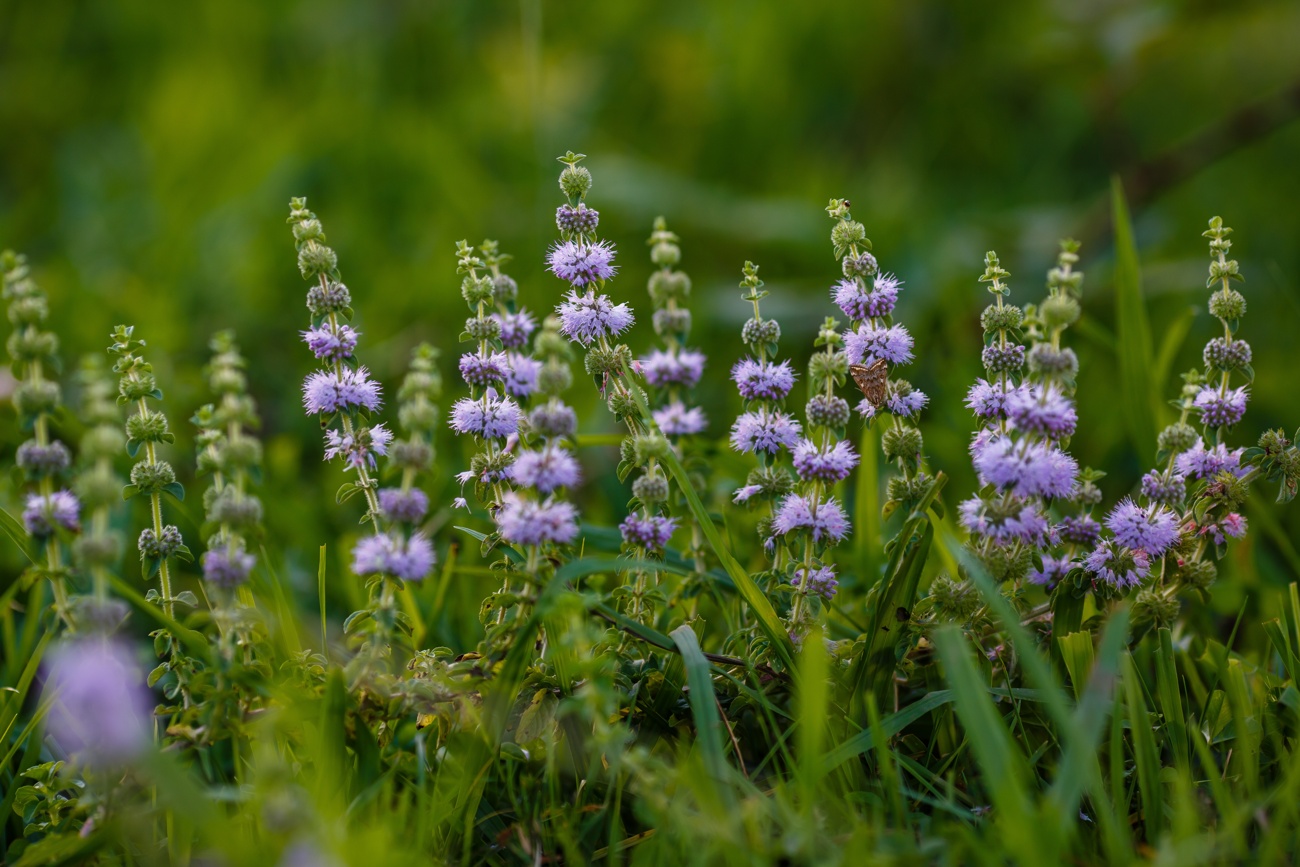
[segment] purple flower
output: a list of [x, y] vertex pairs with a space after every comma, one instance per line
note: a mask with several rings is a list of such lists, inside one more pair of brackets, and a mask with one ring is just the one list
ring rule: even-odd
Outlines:
[[1201, 389], [1194, 400], [1194, 408], [1200, 412], [1202, 425], [1213, 428], [1235, 425], [1243, 417], [1248, 397], [1247, 389], [1243, 386], [1222, 394], [1218, 388], [1208, 386]]
[[1095, 544], [1101, 533], [1101, 525], [1090, 515], [1085, 514], [1077, 516], [1068, 516], [1062, 519], [1055, 529], [1062, 542], [1086, 547]]
[[151, 694], [144, 687], [144, 679], [128, 647], [116, 640], [99, 636], [57, 645], [45, 658], [46, 673], [45, 694], [54, 697], [46, 721], [47, 730], [63, 751], [77, 755], [90, 765], [99, 767], [119, 765], [144, 751], [150, 743]]
[[688, 408], [679, 401], [675, 401], [663, 407], [652, 411], [654, 420], [664, 434], [670, 436], [691, 435], [703, 432], [707, 426], [707, 420], [701, 408], [697, 407]]
[[1242, 449], [1229, 450], [1225, 444], [1219, 443], [1210, 449], [1206, 449], [1204, 442], [1199, 439], [1193, 447], [1181, 453], [1175, 460], [1176, 469], [1187, 478], [1193, 480], [1211, 477], [1224, 470], [1230, 471], [1239, 478], [1250, 471], [1239, 464], [1243, 453]]
[[747, 485], [735, 490], [733, 497], [733, 503], [741, 504], [746, 502], [755, 495], [762, 491], [762, 486], [758, 485]]
[[835, 482], [845, 479], [858, 463], [858, 457], [850, 444], [846, 441], [840, 441], [824, 449], [811, 440], [803, 438], [793, 451], [793, 464], [800, 477], [806, 480], [817, 480]]
[[459, 369], [463, 380], [470, 385], [485, 385], [502, 381], [505, 377], [510, 365], [505, 353], [496, 352], [485, 355], [470, 352], [462, 355], [459, 361]]
[[788, 360], [779, 364], [747, 358], [736, 363], [730, 374], [744, 400], [767, 400], [774, 401], [783, 399], [793, 387], [795, 375]]
[[357, 344], [359, 335], [350, 325], [340, 324], [336, 329], [327, 325], [300, 332], [309, 348], [318, 359], [334, 361], [350, 358]]
[[348, 434], [332, 429], [325, 433], [326, 447], [323, 458], [328, 461], [340, 456], [352, 468], [358, 468], [367, 463], [372, 470], [377, 467], [376, 455], [385, 456], [394, 435], [381, 424], [373, 427], [360, 429], [352, 434]]
[[508, 349], [519, 349], [526, 345], [536, 327], [536, 323], [532, 315], [525, 310], [521, 310], [515, 313], [496, 313], [491, 316], [500, 324], [500, 338], [503, 346]]
[[654, 350], [645, 358], [640, 361], [641, 370], [649, 384], [656, 387], [675, 385], [692, 388], [698, 383], [702, 376], [706, 358], [700, 351], [684, 349], [676, 352]]
[[1142, 550], [1128, 548], [1114, 540], [1105, 540], [1083, 561], [1084, 568], [1103, 582], [1120, 589], [1138, 586], [1148, 573], [1150, 563], [1148, 554]]
[[[892, 414], [904, 418], [911, 418], [920, 412], [928, 403], [928, 395], [918, 390], [913, 389], [904, 395], [896, 390], [891, 390], [887, 397], [885, 405]], [[861, 413], [861, 405], [858, 409]]]
[[773, 519], [772, 528], [777, 535], [787, 535], [793, 532], [807, 530], [815, 543], [825, 540], [840, 542], [849, 532], [850, 524], [840, 504], [832, 498], [818, 504], [815, 509], [807, 497], [797, 494], [789, 494], [782, 502]]
[[958, 508], [960, 521], [972, 534], [990, 539], [1001, 546], [1017, 542], [1033, 546], [1041, 546], [1049, 540], [1049, 525], [1047, 517], [1037, 503], [1015, 499], [1005, 502], [988, 502], [976, 496], [960, 503]]
[[545, 495], [558, 488], [576, 486], [580, 479], [580, 469], [577, 461], [565, 450], [560, 447], [548, 447], [540, 451], [528, 450], [521, 451], [508, 471], [508, 477], [517, 485], [534, 488]]
[[1198, 531], [1199, 535], [1210, 537], [1216, 545], [1222, 545], [1229, 538], [1241, 538], [1247, 533], [1247, 523], [1245, 518], [1237, 513], [1228, 513], [1220, 521], [1201, 526]]
[[1144, 509], [1127, 497], [1113, 509], [1106, 519], [1106, 526], [1114, 533], [1116, 540], [1128, 547], [1145, 551], [1152, 556], [1159, 557], [1179, 540], [1178, 517], [1167, 508], [1157, 505]]
[[395, 534], [382, 533], [362, 538], [353, 549], [353, 571], [359, 575], [385, 574], [408, 581], [423, 580], [433, 568], [435, 557], [431, 543], [424, 535], [416, 533], [406, 540]]
[[974, 465], [983, 480], [1022, 496], [1061, 497], [1069, 496], [1075, 491], [1078, 466], [1074, 459], [1049, 443], [1016, 441], [1009, 437], [997, 437], [988, 440], [974, 455]]
[[832, 293], [835, 304], [852, 320], [857, 321], [887, 316], [892, 312], [896, 304], [900, 283], [893, 275], [880, 275], [875, 278], [873, 288], [868, 290], [859, 279], [846, 279], [841, 281], [832, 288]]
[[677, 525], [677, 519], [663, 516], [642, 516], [634, 513], [627, 516], [620, 526], [620, 530], [625, 543], [653, 550], [662, 548], [667, 545]]
[[463, 497], [457, 497], [452, 500], [452, 508], [455, 509], [468, 510], [468, 505], [467, 500]]
[[71, 491], [65, 489], [53, 492], [47, 497], [37, 494], [28, 495], [22, 517], [24, 527], [32, 537], [41, 538], [52, 536], [58, 529], [77, 533], [80, 529], [79, 520], [81, 505], [78, 499]]
[[1158, 470], [1151, 470], [1142, 477], [1141, 484], [1141, 489], [1143, 496], [1154, 502], [1167, 505], [1179, 503], [1184, 499], [1186, 490], [1185, 481], [1181, 473], [1173, 472], [1166, 478], [1165, 474]]
[[524, 498], [514, 491], [505, 494], [495, 518], [501, 537], [510, 544], [525, 545], [537, 545], [547, 542], [566, 544], [572, 541], [578, 533], [577, 510], [571, 503], [560, 500], [538, 502]]
[[500, 439], [516, 433], [521, 416], [519, 408], [510, 398], [497, 398], [490, 389], [483, 399], [462, 398], [454, 404], [449, 424], [459, 434], [470, 434], [489, 439]]
[[791, 450], [797, 442], [802, 429], [800, 423], [783, 412], [761, 409], [754, 412], [747, 412], [738, 417], [732, 428], [730, 441], [734, 449], [741, 452], [761, 451], [773, 454], [783, 447]]
[[617, 336], [633, 324], [634, 316], [626, 303], [614, 305], [607, 295], [595, 295], [589, 291], [582, 296], [572, 290], [556, 308], [561, 320], [561, 331], [572, 340], [587, 346], [603, 337]]
[[392, 521], [415, 523], [421, 520], [427, 512], [429, 503], [427, 495], [421, 489], [384, 488], [377, 493], [380, 509], [386, 518]]
[[850, 363], [869, 365], [882, 358], [891, 364], [906, 364], [912, 360], [913, 338], [904, 326], [877, 327], [869, 323], [865, 323], [856, 330], [846, 332], [845, 337], [845, 348]]
[[549, 250], [547, 258], [548, 269], [558, 277], [578, 287], [594, 282], [607, 280], [613, 277], [617, 269], [613, 262], [615, 251], [613, 245], [603, 241], [589, 244], [572, 241], [564, 241], [556, 244]]
[[1056, 388], [1050, 386], [1046, 388], [1036, 387], [1018, 389], [1007, 395], [1006, 404], [1007, 415], [1017, 429], [1058, 440], [1073, 435], [1077, 424], [1077, 414], [1072, 402]]
[[305, 381], [303, 388], [303, 404], [308, 415], [331, 414], [339, 411], [348, 412], [363, 408], [370, 411], [377, 411], [381, 405], [381, 388], [379, 384], [371, 380], [365, 366], [354, 370], [345, 368], [340, 372], [321, 370], [310, 374]]
[[514, 352], [507, 354], [508, 362], [504, 383], [504, 389], [506, 393], [519, 400], [525, 400], [536, 390], [538, 377], [542, 367], [542, 363], [532, 357]]
[[829, 601], [837, 594], [838, 582], [833, 567], [826, 567], [814, 568], [810, 571], [805, 585], [804, 580], [805, 568], [800, 567], [795, 570], [791, 584], [797, 588], [802, 587], [811, 595], [815, 595]]
[[983, 379], [978, 379], [968, 392], [965, 404], [980, 419], [991, 421], [1001, 420], [1007, 417], [1007, 404], [1010, 397], [1018, 393], [1022, 387], [1008, 385], [1005, 393], [1000, 383], [996, 382], [991, 383]]
[[1074, 565], [1073, 561], [1066, 557], [1043, 556], [1041, 568], [1035, 567], [1030, 569], [1028, 576], [1030, 583], [1051, 587], [1066, 577]]
[[229, 544], [222, 547], [212, 549], [202, 554], [201, 563], [205, 580], [217, 587], [231, 588], [244, 584], [256, 563], [256, 557], [246, 551], [240, 544]]

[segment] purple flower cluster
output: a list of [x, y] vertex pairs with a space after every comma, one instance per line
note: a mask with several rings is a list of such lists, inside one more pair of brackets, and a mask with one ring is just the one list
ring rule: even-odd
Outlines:
[[242, 545], [231, 544], [210, 549], [201, 556], [201, 563], [205, 580], [215, 586], [229, 589], [240, 585], [247, 581], [249, 575], [256, 564], [255, 556], [245, 551]]
[[1035, 501], [1014, 499], [1008, 502], [992, 504], [978, 497], [974, 497], [962, 502], [958, 507], [960, 523], [972, 534], [987, 538], [1000, 545], [1007, 545], [1018, 542], [1030, 546], [1038, 546], [1046, 543], [1050, 537], [1049, 521], [1040, 504]]
[[433, 568], [435, 557], [432, 545], [428, 538], [418, 532], [405, 539], [399, 535], [391, 533], [380, 533], [361, 539], [353, 549], [353, 571], [359, 575], [386, 575], [408, 581], [419, 581], [426, 577]]
[[1244, 449], [1229, 450], [1225, 444], [1219, 443], [1208, 450], [1202, 440], [1198, 439], [1192, 447], [1177, 456], [1175, 463], [1178, 472], [1190, 480], [1194, 480], [1212, 477], [1222, 471], [1227, 470], [1240, 477], [1245, 475], [1249, 470], [1241, 466], [1240, 462]]
[[343, 458], [350, 468], [359, 468], [368, 465], [371, 470], [377, 468], [376, 456], [385, 456], [394, 436], [382, 423], [350, 434], [331, 429], [325, 433], [326, 448], [324, 454], [325, 461], [331, 460], [337, 457]]
[[638, 546], [653, 550], [661, 549], [667, 545], [677, 526], [677, 519], [658, 515], [643, 516], [634, 513], [628, 515], [620, 525], [620, 530], [624, 541], [630, 545]]
[[802, 439], [793, 451], [793, 466], [803, 480], [815, 480], [827, 482], [837, 482], [846, 478], [858, 463], [858, 456], [848, 441], [839, 441], [827, 447], [822, 447], [812, 440]]
[[1115, 588], [1122, 589], [1138, 586], [1149, 573], [1150, 559], [1144, 550], [1127, 548], [1120, 542], [1108, 539], [1103, 541], [1097, 548], [1086, 557], [1083, 563], [1085, 569], [1105, 583]]
[[1030, 569], [1028, 576], [1031, 583], [1049, 587], [1054, 586], [1065, 578], [1074, 565], [1073, 561], [1066, 557], [1055, 557], [1048, 555], [1042, 558], [1041, 566], [1037, 566]]
[[38, 494], [28, 494], [22, 516], [23, 526], [32, 537], [41, 538], [52, 536], [59, 530], [77, 533], [80, 529], [80, 516], [81, 504], [75, 495], [69, 490], [60, 490], [51, 493], [48, 497]]
[[649, 384], [656, 387], [680, 386], [684, 388], [694, 388], [702, 377], [706, 359], [702, 353], [696, 350], [684, 349], [677, 351], [653, 350], [649, 355], [640, 361], [640, 369]]
[[763, 452], [774, 454], [782, 448], [792, 449], [798, 441], [802, 430], [800, 423], [784, 412], [760, 409], [740, 415], [733, 425], [730, 440], [733, 448], [741, 452]]
[[510, 363], [505, 353], [501, 352], [484, 353], [482, 354], [471, 352], [462, 355], [459, 362], [459, 369], [462, 379], [471, 386], [486, 385], [503, 381], [510, 369]]
[[1211, 428], [1230, 427], [1238, 423], [1244, 415], [1248, 396], [1247, 390], [1245, 386], [1223, 391], [1214, 387], [1204, 387], [1196, 396], [1193, 403], [1194, 408], [1199, 412], [1202, 424]]
[[798, 494], [790, 494], [782, 501], [773, 519], [772, 526], [774, 534], [784, 536], [801, 531], [810, 533], [814, 542], [828, 541], [837, 543], [843, 540], [850, 530], [850, 524], [843, 509], [835, 499], [831, 498], [815, 505], [809, 497]]
[[[826, 566], [822, 567], [813, 567], [810, 572], [803, 567], [796, 568], [791, 582], [796, 588], [804, 587], [809, 594], [817, 596], [828, 601], [836, 595], [839, 582], [832, 567]], [[806, 572], [808, 577], [805, 584], [804, 577]]]
[[991, 437], [974, 447], [973, 461], [976, 469], [983, 481], [1022, 496], [1053, 498], [1069, 497], [1075, 490], [1079, 464], [1063, 450], [1044, 442], [1017, 441], [1009, 437]]
[[1229, 538], [1241, 538], [1245, 536], [1247, 529], [1246, 519], [1238, 513], [1233, 512], [1226, 515], [1220, 520], [1202, 525], [1197, 531], [1199, 535], [1208, 537], [1217, 545], [1222, 545]]
[[893, 274], [878, 274], [874, 279], [872, 289], [867, 289], [861, 279], [844, 279], [831, 288], [834, 302], [851, 320], [858, 321], [884, 317], [891, 314], [896, 304], [901, 282]]
[[536, 326], [536, 321], [525, 309], [517, 312], [493, 313], [492, 318], [496, 320], [500, 327], [500, 339], [503, 346], [507, 349], [520, 349], [526, 346]]
[[1090, 515], [1085, 513], [1077, 516], [1065, 516], [1056, 527], [1056, 532], [1061, 542], [1084, 547], [1089, 547], [1095, 544], [1101, 533], [1101, 525]]
[[415, 523], [421, 520], [428, 511], [429, 503], [427, 495], [421, 489], [384, 488], [377, 493], [380, 509], [388, 520], [398, 522]]
[[556, 244], [549, 250], [547, 258], [548, 269], [559, 278], [577, 287], [596, 282], [603, 282], [613, 277], [618, 268], [613, 263], [615, 252], [613, 245], [604, 241], [589, 243], [574, 241], [563, 241]]
[[342, 324], [335, 327], [327, 322], [321, 326], [300, 333], [316, 358], [329, 361], [340, 361], [351, 358], [358, 342], [359, 334], [350, 325]]
[[[900, 418], [910, 419], [918, 415], [923, 408], [928, 404], [928, 397], [925, 393], [913, 388], [905, 392], [891, 386], [887, 394], [885, 402], [882, 406], [892, 414]], [[854, 409], [865, 419], [873, 419], [879, 410], [870, 401], [864, 398]]]
[[144, 678], [127, 646], [111, 639], [95, 637], [59, 645], [47, 654], [44, 664], [47, 672], [44, 693], [53, 699], [46, 720], [47, 730], [61, 749], [96, 767], [116, 766], [135, 757], [149, 747], [151, 732], [151, 695], [144, 687]]
[[352, 412], [363, 409], [373, 412], [381, 407], [381, 385], [370, 379], [366, 367], [360, 367], [355, 369], [344, 368], [338, 372], [331, 370], [318, 370], [308, 376], [303, 385], [303, 404], [308, 415], [332, 414], [338, 412]]
[[1077, 413], [1071, 400], [1064, 395], [1054, 386], [1032, 386], [1028, 388], [1017, 388], [1006, 395], [1005, 412], [1012, 423], [1019, 431], [1038, 434], [1049, 439], [1058, 440], [1071, 436], [1074, 432], [1077, 424]]
[[652, 416], [662, 432], [668, 436], [678, 436], [702, 433], [707, 427], [707, 420], [701, 408], [697, 407], [688, 408], [681, 401], [675, 401], [652, 411]]
[[490, 388], [483, 399], [461, 398], [454, 404], [449, 423], [452, 429], [459, 434], [469, 434], [489, 439], [501, 439], [516, 433], [521, 417], [520, 409], [512, 399], [498, 397]]
[[1177, 542], [1180, 534], [1178, 517], [1166, 507], [1155, 505], [1144, 509], [1127, 497], [1111, 511], [1105, 522], [1118, 542], [1130, 548], [1141, 550], [1154, 557], [1160, 557]]
[[603, 338], [616, 337], [633, 324], [634, 315], [626, 303], [614, 305], [607, 295], [596, 295], [589, 291], [581, 295], [571, 290], [557, 309], [561, 322], [561, 331], [572, 340], [586, 346]]
[[999, 383], [991, 383], [981, 378], [977, 380], [968, 392], [965, 404], [977, 418], [986, 421], [998, 421], [1007, 418], [1007, 403], [1010, 396], [1016, 393], [1016, 387], [1011, 387], [1004, 392]]
[[527, 499], [515, 492], [506, 492], [495, 518], [501, 537], [508, 543], [526, 546], [546, 543], [567, 544], [578, 535], [577, 509], [567, 501], [550, 500], [539, 502]]
[[912, 337], [903, 325], [877, 326], [868, 322], [861, 325], [856, 329], [845, 334], [845, 349], [850, 363], [869, 365], [880, 359], [894, 365], [910, 363], [913, 357], [912, 351], [914, 342]]
[[1142, 496], [1153, 502], [1168, 505], [1180, 503], [1184, 499], [1186, 492], [1186, 484], [1183, 475], [1177, 472], [1172, 472], [1167, 475], [1157, 470], [1152, 470], [1142, 476], [1141, 485]]
[[543, 366], [540, 361], [529, 356], [516, 352], [507, 353], [508, 366], [505, 373], [504, 384], [504, 389], [507, 394], [519, 400], [525, 400], [537, 389], [538, 377]]
[[743, 398], [748, 401], [756, 400], [775, 401], [783, 400], [794, 386], [795, 376], [789, 361], [776, 363], [746, 358], [736, 363], [732, 370], [731, 376]]
[[581, 474], [578, 462], [564, 449], [556, 445], [549, 444], [541, 450], [522, 450], [508, 470], [508, 478], [517, 485], [533, 488], [543, 494], [548, 494], [559, 488], [575, 487], [580, 482]]

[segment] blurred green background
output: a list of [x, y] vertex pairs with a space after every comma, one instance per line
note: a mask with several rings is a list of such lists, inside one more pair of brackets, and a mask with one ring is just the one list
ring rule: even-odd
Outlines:
[[[234, 327], [252, 362], [253, 388], [266, 421], [268, 524], [305, 599], [313, 592], [317, 546], [354, 527], [355, 512], [332, 504], [342, 471], [320, 465], [316, 428], [299, 410], [298, 386], [312, 359], [296, 337], [307, 317], [285, 216], [290, 195], [305, 195], [323, 220], [359, 312], [363, 358], [394, 391], [411, 345], [429, 339], [442, 347], [451, 403], [462, 303], [454, 270], [454, 242], [499, 237], [528, 308], [548, 310], [562, 288], [541, 266], [558, 202], [556, 155], [570, 148], [587, 153], [604, 234], [619, 244], [622, 270], [611, 291], [642, 313], [631, 343], [639, 353], [649, 345], [646, 237], [657, 214], [680, 234], [695, 288], [696, 340], [709, 353], [712, 373], [701, 394], [720, 437], [738, 404], [725, 377], [746, 311], [736, 286], [744, 259], [759, 262], [786, 332], [782, 344], [802, 368], [836, 274], [824, 207], [830, 196], [850, 197], [883, 265], [907, 281], [898, 316], [916, 333], [920, 359], [909, 375], [933, 399], [924, 424], [931, 463], [956, 478], [945, 497], [954, 504], [973, 484], [964, 448], [972, 424], [961, 401], [978, 368], [982, 254], [996, 248], [1011, 271], [1014, 302], [1037, 301], [1060, 236], [1084, 240], [1086, 318], [1070, 336], [1081, 358], [1081, 428], [1071, 447], [1084, 464], [1107, 468], [1108, 503], [1130, 491], [1155, 449], [1136, 450], [1118, 410], [1108, 197], [1112, 175], [1122, 178], [1132, 203], [1156, 347], [1171, 323], [1196, 311], [1172, 372], [1199, 364], [1200, 345], [1216, 331], [1206, 311], [1204, 221], [1218, 213], [1234, 228], [1250, 310], [1243, 324], [1259, 374], [1247, 422], [1234, 439], [1248, 445], [1264, 427], [1300, 425], [1293, 374], [1300, 321], [1300, 171], [1300, 3], [1278, 2], [720, 2], [190, 2], [5, 2], [0, 8], [0, 244], [27, 252], [52, 300], [66, 360], [103, 348], [113, 324], [132, 321], [150, 345], [180, 442], [171, 456], [185, 474], [192, 464], [187, 417], [207, 399], [200, 373], [210, 332]], [[1218, 585], [1216, 608], [1235, 616], [1244, 589], [1292, 580], [1300, 512], [1261, 507], [1252, 510], [1258, 544], [1236, 548], [1233, 581]], [[586, 452], [590, 482], [584, 496], [594, 519], [613, 520], [627, 495], [601, 470], [611, 451]], [[589, 431], [613, 430], [581, 377], [573, 393]], [[448, 437], [438, 494], [446, 502], [463, 457]], [[12, 423], [3, 426], [7, 455], [19, 439]], [[335, 574], [337, 595], [361, 591]], [[457, 587], [467, 600], [489, 588]]]

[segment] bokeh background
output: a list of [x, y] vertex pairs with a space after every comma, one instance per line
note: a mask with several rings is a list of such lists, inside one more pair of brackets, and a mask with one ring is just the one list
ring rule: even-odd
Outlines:
[[[1083, 463], [1110, 469], [1103, 486], [1111, 503], [1129, 491], [1154, 455], [1150, 442], [1138, 448], [1119, 411], [1109, 198], [1113, 176], [1123, 180], [1137, 228], [1145, 290], [1157, 349], [1175, 322], [1187, 329], [1162, 373], [1169, 398], [1216, 326], [1206, 311], [1204, 222], [1218, 213], [1234, 228], [1250, 309], [1243, 326], [1259, 371], [1248, 420], [1233, 436], [1248, 445], [1264, 427], [1300, 425], [1295, 382], [1300, 276], [1300, 5], [1291, 0], [1126, 2], [862, 3], [663, 0], [656, 2], [203, 2], [9, 0], [0, 11], [0, 245], [27, 252], [52, 300], [67, 362], [105, 347], [111, 326], [130, 321], [150, 345], [180, 442], [171, 456], [184, 474], [191, 465], [189, 414], [207, 399], [201, 374], [211, 331], [233, 327], [252, 361], [253, 390], [265, 417], [268, 524], [303, 600], [313, 597], [318, 545], [354, 529], [355, 512], [332, 503], [342, 471], [322, 465], [315, 424], [299, 413], [298, 387], [311, 359], [296, 337], [307, 318], [285, 215], [290, 195], [305, 195], [322, 218], [359, 311], [363, 359], [394, 390], [411, 346], [424, 339], [442, 346], [451, 402], [462, 307], [452, 253], [457, 239], [499, 238], [528, 308], [548, 310], [561, 290], [541, 264], [553, 227], [559, 152], [587, 152], [604, 233], [619, 245], [622, 270], [611, 291], [643, 312], [630, 344], [649, 347], [646, 237], [657, 214], [680, 234], [695, 287], [696, 339], [710, 355], [712, 374], [701, 393], [721, 437], [738, 405], [724, 373], [740, 352], [740, 265], [758, 261], [785, 331], [783, 346], [802, 368], [836, 276], [824, 206], [831, 196], [850, 197], [883, 265], [907, 281], [898, 315], [916, 334], [920, 359], [909, 375], [933, 399], [924, 424], [931, 463], [954, 477], [948, 503], [971, 490], [964, 393], [978, 371], [982, 254], [996, 248], [1013, 274], [1013, 301], [1037, 301], [1061, 236], [1084, 241], [1085, 318], [1070, 337], [1080, 356], [1081, 429], [1071, 446]], [[1249, 615], [1267, 616], [1274, 590], [1300, 574], [1294, 547], [1300, 509], [1276, 510], [1262, 496], [1251, 509], [1258, 542], [1238, 549], [1213, 601], [1229, 625], [1246, 596]], [[613, 451], [594, 447], [583, 454], [591, 480], [583, 497], [593, 521], [615, 521], [626, 495], [612, 478]], [[613, 430], [581, 376], [573, 392], [591, 433]], [[446, 502], [464, 457], [448, 437], [436, 493]], [[331, 559], [331, 605], [346, 611], [359, 589]], [[454, 590], [467, 605], [489, 588], [467, 580]], [[19, 441], [7, 407], [4, 454]], [[11, 577], [21, 566], [8, 548], [0, 559]]]

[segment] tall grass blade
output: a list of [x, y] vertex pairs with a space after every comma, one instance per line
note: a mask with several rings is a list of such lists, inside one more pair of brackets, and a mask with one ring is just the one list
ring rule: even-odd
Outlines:
[[1115, 271], [1114, 275], [1117, 331], [1117, 346], [1124, 415], [1137, 453], [1147, 458], [1154, 452], [1159, 400], [1151, 374], [1154, 362], [1153, 343], [1142, 291], [1139, 261], [1131, 221], [1120, 180], [1116, 176], [1112, 181], [1112, 210], [1115, 238]]

